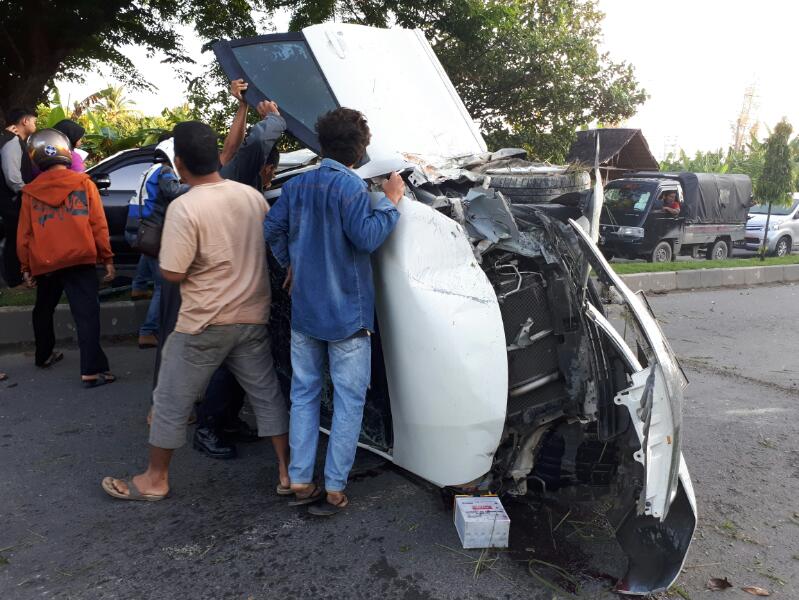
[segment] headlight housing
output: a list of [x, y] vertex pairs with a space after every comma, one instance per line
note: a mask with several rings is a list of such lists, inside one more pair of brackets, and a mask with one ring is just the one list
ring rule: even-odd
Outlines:
[[637, 238], [644, 238], [644, 229], [640, 227], [623, 226], [619, 228], [618, 233], [621, 236]]

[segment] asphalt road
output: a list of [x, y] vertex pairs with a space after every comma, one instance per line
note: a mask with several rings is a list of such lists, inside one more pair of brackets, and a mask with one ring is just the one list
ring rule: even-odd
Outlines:
[[[160, 503], [123, 503], [108, 498], [99, 487], [102, 476], [131, 474], [144, 465], [151, 352], [120, 344], [106, 348], [120, 381], [102, 389], [84, 390], [78, 386], [77, 351], [68, 348], [66, 359], [50, 372], [35, 371], [30, 354], [0, 354], [0, 370], [12, 375], [0, 390], [0, 599], [35, 598], [124, 599], [419, 598], [564, 598], [527, 572], [529, 558], [559, 560], [582, 581], [580, 598], [614, 598], [607, 577], [619, 576], [624, 566], [605, 541], [562, 535], [559, 557], [551, 559], [539, 514], [512, 513], [512, 551], [489, 555], [496, 560], [475, 577], [479, 551], [461, 552], [450, 513], [437, 490], [361, 452], [349, 490], [354, 504], [349, 512], [326, 522], [314, 519], [275, 496], [276, 472], [272, 450], [265, 442], [240, 447], [241, 458], [228, 462], [209, 460], [188, 447], [175, 454], [172, 498]], [[701, 523], [678, 588], [689, 598], [717, 598], [721, 593], [703, 590], [709, 577], [728, 577], [736, 588], [724, 592], [725, 598], [752, 598], [738, 588], [747, 584], [768, 588], [776, 598], [799, 598], [799, 451], [796, 447], [799, 387], [796, 345], [799, 285], [652, 296], [651, 302], [690, 378], [684, 413], [684, 450], [698, 496]]]

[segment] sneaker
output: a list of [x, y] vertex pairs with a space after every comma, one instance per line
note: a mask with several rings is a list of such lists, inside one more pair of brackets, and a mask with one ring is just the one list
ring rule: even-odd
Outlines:
[[153, 334], [147, 334], [138, 336], [138, 345], [140, 349], [145, 349], [156, 348], [158, 345], [158, 338]]

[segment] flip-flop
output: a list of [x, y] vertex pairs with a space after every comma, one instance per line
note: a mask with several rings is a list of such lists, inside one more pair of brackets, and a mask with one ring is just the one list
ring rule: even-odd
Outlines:
[[63, 353], [55, 351], [41, 364], [37, 364], [36, 366], [43, 369], [50, 368], [55, 364], [63, 359], [64, 357]]
[[151, 502], [163, 500], [168, 494], [159, 495], [151, 494], [142, 494], [134, 483], [132, 479], [126, 480], [121, 480], [128, 486], [128, 494], [123, 494], [116, 489], [113, 483], [115, 478], [109, 477], [105, 477], [102, 481], [102, 489], [111, 496], [115, 498], [123, 500], [142, 501], [146, 501]]
[[306, 496], [300, 497], [295, 494], [295, 500], [289, 501], [287, 506], [301, 506], [316, 503], [322, 496], [322, 488], [315, 483], [312, 491]]
[[342, 499], [338, 504], [331, 504], [330, 502], [326, 501], [309, 507], [308, 512], [313, 515], [326, 517], [335, 515], [345, 510], [349, 504], [349, 499], [344, 495]]
[[279, 483], [276, 487], [276, 494], [279, 496], [289, 496], [293, 494], [293, 492], [290, 487], [285, 487], [280, 484]]
[[97, 387], [116, 382], [116, 378], [110, 371], [105, 373], [100, 373], [97, 378], [88, 380], [82, 379], [83, 387], [88, 389]]

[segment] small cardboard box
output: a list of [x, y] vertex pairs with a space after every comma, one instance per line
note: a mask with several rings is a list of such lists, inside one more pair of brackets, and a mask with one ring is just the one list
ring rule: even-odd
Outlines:
[[463, 548], [467, 549], [476, 548], [508, 548], [510, 520], [498, 497], [494, 496], [475, 497], [471, 496], [457, 496], [455, 499], [454, 520]]

